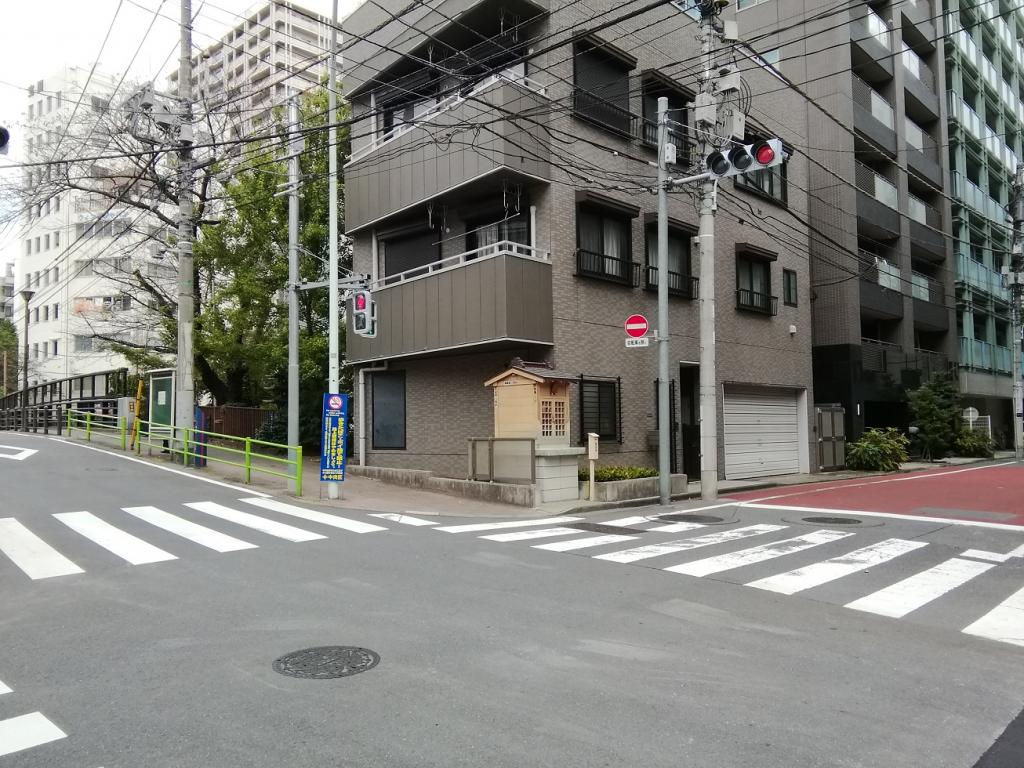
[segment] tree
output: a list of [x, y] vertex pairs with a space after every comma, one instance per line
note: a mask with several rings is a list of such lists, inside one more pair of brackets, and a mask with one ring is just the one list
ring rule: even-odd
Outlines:
[[922, 456], [927, 459], [940, 459], [947, 455], [955, 441], [959, 430], [960, 408], [960, 397], [953, 379], [949, 376], [936, 375], [916, 390], [909, 393], [910, 408], [913, 416], [914, 424], [919, 430], [916, 437], [922, 449]]
[[2, 375], [0, 375], [0, 397], [17, 390], [19, 356], [18, 351], [18, 339], [15, 325], [9, 320], [3, 317], [0, 321], [0, 366], [3, 366], [3, 358], [6, 354], [6, 366], [7, 376], [6, 380], [2, 380]]

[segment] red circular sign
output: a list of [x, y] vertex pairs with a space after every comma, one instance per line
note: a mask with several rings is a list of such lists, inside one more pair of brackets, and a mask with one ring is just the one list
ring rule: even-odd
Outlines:
[[643, 315], [635, 314], [627, 318], [624, 325], [626, 334], [631, 337], [636, 338], [642, 337], [646, 335], [648, 331], [648, 321]]

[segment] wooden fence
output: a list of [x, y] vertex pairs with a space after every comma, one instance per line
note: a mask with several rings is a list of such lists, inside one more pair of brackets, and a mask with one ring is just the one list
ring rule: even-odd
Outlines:
[[254, 437], [258, 429], [276, 414], [277, 410], [252, 407], [230, 406], [200, 406], [205, 420], [205, 430], [217, 433], [243, 438]]

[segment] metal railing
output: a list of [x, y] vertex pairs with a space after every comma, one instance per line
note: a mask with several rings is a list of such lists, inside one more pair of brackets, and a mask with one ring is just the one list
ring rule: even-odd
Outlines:
[[899, 267], [882, 256], [861, 250], [859, 252], [863, 261], [868, 262], [869, 260], [874, 261], [861, 272], [861, 278], [866, 281], [894, 291], [901, 291], [902, 283], [901, 273]]
[[372, 285], [372, 289], [381, 289], [461, 267], [469, 263], [504, 255], [536, 261], [550, 262], [550, 253], [527, 245], [512, 241], [500, 241], [487, 245], [398, 273], [380, 278]]
[[939, 305], [945, 306], [946, 304], [944, 287], [942, 283], [920, 272], [912, 271], [911, 276], [911, 297], [927, 302]]
[[908, 73], [912, 75], [928, 88], [934, 91], [935, 87], [935, 76], [932, 70], [914, 51], [904, 44], [901, 54], [901, 58], [904, 67]]
[[636, 126], [639, 117], [626, 109], [580, 88], [575, 88], [573, 92], [573, 110], [579, 116], [620, 133], [630, 136], [637, 136]]
[[984, 264], [974, 259], [968, 254], [961, 251], [958, 255], [957, 274], [958, 278], [969, 285], [992, 295], [1004, 301], [1009, 301], [1009, 290], [1004, 284], [1002, 275]]
[[853, 75], [853, 92], [854, 102], [858, 104], [870, 112], [878, 121], [891, 130], [895, 130], [895, 110], [889, 101], [866, 82], [856, 75]]
[[952, 176], [954, 196], [962, 201], [971, 208], [997, 223], [1001, 223], [1007, 220], [1007, 214], [1002, 205], [991, 197], [979, 187], [959, 172], [955, 171], [950, 175]]
[[915, 196], [911, 194], [908, 197], [908, 215], [914, 220], [929, 227], [941, 230], [942, 225], [940, 212], [935, 207], [929, 205]]
[[0, 399], [0, 411], [31, 406], [62, 403], [67, 404], [78, 401], [111, 400], [129, 395], [129, 380], [128, 369], [120, 368], [89, 374], [80, 375], [32, 386], [27, 389], [13, 392]]
[[[687, 274], [671, 271], [668, 272], [669, 280], [668, 290], [670, 294], [693, 300], [698, 296], [699, 281], [697, 277]], [[648, 290], [657, 290], [659, 283], [658, 266], [646, 266], [645, 271], [645, 285]]]
[[1011, 350], [1007, 347], [1000, 346], [984, 341], [967, 337], [960, 337], [960, 364], [967, 367], [1009, 373], [1011, 369]]
[[[694, 143], [684, 131], [670, 127], [667, 132], [667, 143], [671, 144], [676, 147], [677, 158], [676, 165], [687, 165], [692, 159], [692, 154], [695, 148]], [[658, 122], [647, 119], [640, 119], [640, 133], [638, 137], [642, 143], [656, 149], [658, 142]]]
[[91, 442], [94, 435], [104, 435], [114, 437], [122, 450], [127, 450], [127, 430], [128, 422], [126, 418], [118, 415], [92, 411], [86, 411], [69, 408], [66, 413], [66, 424], [67, 434], [70, 438], [76, 429], [83, 432], [86, 440]]
[[901, 366], [905, 363], [905, 355], [901, 346], [876, 339], [861, 337], [862, 365], [864, 371], [881, 372], [888, 372], [890, 367]]
[[777, 315], [777, 308], [778, 300], [776, 296], [741, 288], [736, 290], [737, 308], [739, 309], [751, 311], [773, 316]]
[[879, 15], [869, 8], [866, 13], [865, 22], [866, 28], [870, 36], [888, 50], [892, 50], [891, 36], [892, 31], [887, 22]]
[[579, 249], [576, 253], [576, 275], [596, 278], [631, 286], [638, 286], [641, 265], [627, 258], [621, 258], [595, 252]]
[[908, 366], [920, 371], [924, 374], [924, 378], [927, 379], [936, 374], [945, 374], [949, 372], [950, 365], [948, 357], [944, 354], [933, 350], [928, 350], [921, 348], [914, 348], [913, 358], [908, 358], [907, 362]]
[[898, 210], [898, 194], [897, 187], [891, 182], [873, 169], [866, 165], [858, 162], [855, 168], [855, 181], [857, 187], [888, 207]]
[[469, 438], [469, 479], [474, 481], [495, 482], [518, 484], [532, 484], [536, 482], [536, 441], [531, 438], [491, 438]]
[[908, 118], [905, 118], [905, 134], [908, 146], [930, 159], [937, 163], [939, 159], [937, 144], [931, 136], [919, 126]]

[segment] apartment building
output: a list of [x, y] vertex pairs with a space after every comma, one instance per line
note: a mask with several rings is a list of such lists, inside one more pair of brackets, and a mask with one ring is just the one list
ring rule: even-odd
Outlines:
[[1011, 262], [1012, 226], [1005, 210], [1012, 196], [1012, 180], [1024, 151], [1021, 132], [1024, 127], [1024, 44], [1024, 10], [1009, 3], [948, 0], [945, 4], [948, 37], [945, 42], [946, 78], [950, 130], [948, 154], [953, 196], [953, 233], [957, 264], [956, 291], [958, 332], [960, 348], [960, 386], [967, 404], [992, 417], [993, 434], [1004, 444], [1012, 444], [1012, 410], [1010, 297], [1000, 270]]
[[126, 366], [125, 358], [111, 351], [109, 343], [120, 341], [144, 345], [157, 343], [156, 332], [134, 290], [133, 269], [142, 268], [153, 279], [161, 279], [161, 265], [152, 262], [152, 248], [147, 241], [148, 226], [137, 210], [111, 203], [111, 198], [98, 192], [111, 191], [118, 182], [118, 160], [90, 164], [87, 177], [75, 181], [95, 191], [70, 190], [56, 179], [60, 161], [77, 157], [85, 141], [93, 151], [107, 140], [103, 127], [94, 128], [95, 123], [111, 107], [110, 100], [118, 78], [86, 67], [66, 67], [28, 86], [24, 119], [26, 160], [33, 163], [48, 162], [55, 165], [30, 167], [25, 174], [26, 201], [19, 254], [16, 260], [15, 294], [32, 291], [27, 304], [20, 297], [15, 300], [13, 319], [20, 335], [25, 333], [25, 311], [28, 315], [27, 336], [30, 385]]
[[805, 132], [814, 139], [804, 149], [809, 161], [811, 284], [814, 331], [814, 390], [819, 403], [839, 403], [845, 408], [847, 436], [855, 440], [866, 427], [910, 426], [907, 392], [937, 373], [951, 372], [958, 353], [955, 290], [956, 273], [951, 226], [946, 84], [943, 62], [941, 6], [931, 0], [916, 0], [858, 3], [825, 13], [798, 0], [739, 1], [735, 17], [743, 28], [787, 30], [758, 43], [783, 74], [809, 95]]
[[[587, 433], [599, 433], [602, 464], [656, 465], [656, 347], [625, 349], [623, 322], [634, 311], [655, 323], [657, 282], [669, 280], [673, 469], [697, 476], [700, 464], [698, 437], [698, 259], [691, 243], [697, 220], [692, 193], [672, 194], [668, 275], [658, 275], [655, 239], [656, 104], [659, 96], [668, 97], [678, 158], [677, 176], [694, 169], [692, 114], [697, 23], [679, 2], [626, 19], [639, 5], [605, 0], [452, 0], [410, 8], [395, 0], [364, 4], [347, 19], [344, 76], [354, 115], [352, 154], [345, 168], [347, 233], [354, 241], [354, 269], [370, 275], [378, 313], [378, 337], [369, 340], [347, 332], [347, 353], [356, 383], [357, 451], [367, 465], [431, 470], [451, 477], [466, 477], [468, 440], [494, 434], [494, 394], [483, 385], [516, 359], [549, 365], [570, 383], [570, 443], [581, 444]], [[812, 433], [811, 294], [807, 253], [808, 165], [795, 151], [785, 166], [719, 185], [715, 271], [719, 468], [725, 478], [817, 470]], [[790, 148], [808, 145], [803, 98], [782, 90], [769, 62], [722, 51], [721, 64], [737, 63], [754, 96], [746, 138], [780, 136]]]
[[13, 320], [15, 301], [15, 280], [14, 265], [13, 262], [4, 265], [0, 271], [0, 318]]
[[[251, 135], [257, 127], [270, 123], [273, 109], [283, 105], [290, 95], [303, 92], [320, 83], [327, 71], [326, 55], [330, 39], [330, 20], [287, 0], [272, 0], [255, 6], [241, 15], [242, 20], [223, 36], [221, 40], [194, 56], [192, 62], [192, 87], [197, 112], [210, 111], [228, 121], [227, 132], [231, 138]], [[179, 76], [176, 70], [169, 75], [170, 90], [175, 93]]]

